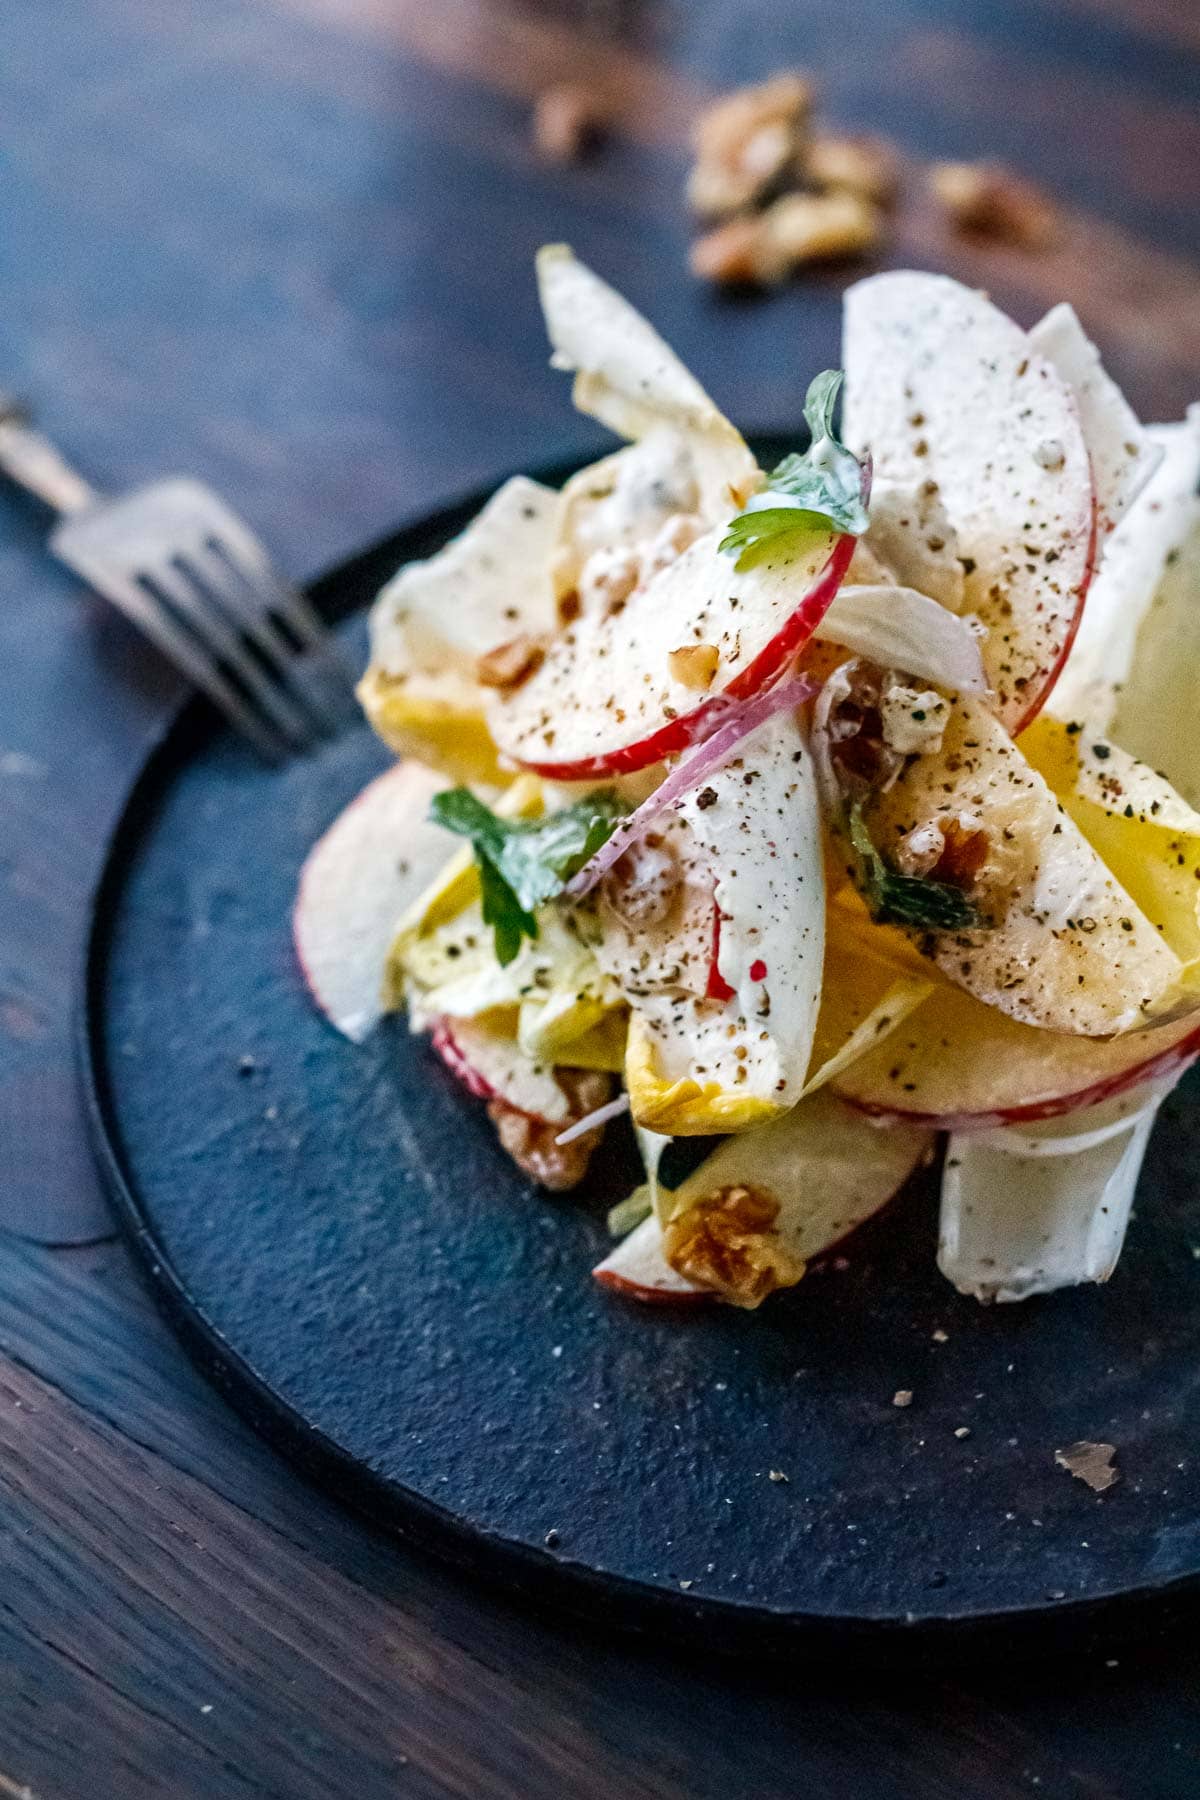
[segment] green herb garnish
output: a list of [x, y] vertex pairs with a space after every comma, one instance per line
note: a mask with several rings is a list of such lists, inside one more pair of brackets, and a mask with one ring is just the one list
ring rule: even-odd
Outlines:
[[479, 868], [483, 920], [493, 929], [497, 959], [503, 966], [515, 960], [523, 938], [537, 939], [536, 908], [561, 893], [569, 880], [603, 846], [624, 814], [615, 792], [601, 789], [566, 808], [534, 820], [503, 819], [464, 787], [437, 793], [430, 807], [430, 820], [471, 841]]
[[982, 922], [978, 913], [958, 887], [925, 877], [906, 876], [891, 869], [875, 846], [863, 817], [861, 803], [856, 800], [849, 809], [848, 828], [851, 844], [859, 860], [864, 895], [876, 922], [939, 930], [960, 930], [979, 926]]
[[833, 433], [833, 412], [843, 376], [840, 370], [826, 370], [813, 379], [808, 390], [803, 413], [812, 438], [808, 451], [787, 455], [770, 474], [766, 491], [732, 521], [719, 549], [737, 553], [736, 569], [743, 571], [763, 560], [785, 540], [806, 532], [828, 532], [831, 526], [840, 533], [862, 536], [869, 522], [862, 494], [863, 469], [856, 457]]

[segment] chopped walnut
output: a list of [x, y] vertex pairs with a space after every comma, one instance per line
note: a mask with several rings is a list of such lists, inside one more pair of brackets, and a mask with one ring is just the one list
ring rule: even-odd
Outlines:
[[[579, 1184], [603, 1135], [603, 1125], [562, 1146], [555, 1141], [564, 1127], [521, 1112], [500, 1098], [490, 1100], [486, 1112], [496, 1127], [501, 1146], [528, 1176], [551, 1191], [565, 1191]], [[554, 1077], [570, 1101], [572, 1118], [577, 1121], [606, 1103], [612, 1089], [608, 1076], [594, 1071], [559, 1068]]]
[[533, 142], [538, 152], [548, 160], [563, 163], [577, 162], [599, 143], [606, 123], [607, 109], [602, 97], [594, 90], [579, 84], [564, 83], [549, 87], [538, 96], [534, 109], [532, 125]]
[[930, 189], [956, 229], [1034, 249], [1046, 248], [1058, 234], [1058, 217], [1052, 202], [1040, 189], [997, 163], [948, 162], [935, 164], [929, 174]]
[[504, 691], [514, 690], [536, 672], [544, 660], [547, 649], [543, 640], [530, 634], [523, 634], [496, 647], [480, 656], [477, 662], [477, 678], [481, 686]]
[[981, 821], [971, 814], [962, 815], [941, 821], [940, 829], [944, 840], [944, 849], [931, 871], [935, 879], [946, 882], [969, 892], [976, 888], [987, 864], [990, 850], [990, 838]]
[[808, 149], [805, 170], [808, 180], [818, 187], [843, 189], [877, 205], [888, 206], [894, 202], [899, 182], [899, 159], [893, 146], [885, 139], [870, 134], [846, 135], [819, 133], [813, 137]]
[[810, 262], [857, 254], [875, 245], [879, 234], [879, 215], [873, 205], [846, 191], [823, 194], [787, 193], [759, 214], [733, 219], [698, 239], [691, 248], [691, 268], [699, 277], [723, 284], [755, 283], [770, 286], [783, 280], [792, 269]]
[[668, 666], [672, 678], [686, 688], [697, 691], [706, 691], [711, 685], [716, 674], [720, 658], [719, 650], [716, 645], [701, 643], [678, 648], [668, 653]]
[[589, 556], [580, 573], [578, 591], [582, 608], [585, 612], [607, 617], [619, 612], [639, 584], [641, 570], [639, 557], [633, 548], [598, 548]]
[[778, 1199], [764, 1190], [739, 1185], [719, 1189], [668, 1223], [664, 1233], [664, 1250], [668, 1261], [677, 1272], [744, 1308], [753, 1309], [778, 1288], [795, 1285], [803, 1276], [805, 1264], [784, 1247], [773, 1228], [780, 1209]]
[[782, 73], [757, 86], [743, 88], [711, 104], [697, 119], [694, 138], [697, 157], [688, 181], [688, 198], [694, 212], [707, 219], [720, 219], [758, 202], [781, 182], [799, 173], [812, 101], [811, 83], [799, 73]]
[[1119, 1471], [1112, 1465], [1116, 1450], [1114, 1445], [1083, 1440], [1054, 1452], [1054, 1459], [1056, 1464], [1087, 1484], [1096, 1493], [1104, 1492], [1120, 1479]]
[[731, 219], [695, 240], [689, 255], [689, 267], [698, 278], [721, 285], [738, 286], [763, 281], [763, 236], [761, 216], [756, 214]]
[[762, 216], [770, 247], [787, 270], [808, 262], [858, 254], [874, 247], [879, 240], [880, 224], [878, 211], [872, 204], [853, 193], [836, 191], [821, 195], [788, 194], [772, 204]]

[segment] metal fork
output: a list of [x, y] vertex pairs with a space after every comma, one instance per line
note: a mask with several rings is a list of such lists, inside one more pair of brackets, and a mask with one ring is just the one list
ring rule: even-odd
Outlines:
[[275, 762], [334, 733], [351, 713], [353, 676], [336, 643], [307, 601], [272, 566], [265, 551], [241, 520], [209, 489], [189, 478], [167, 478], [115, 499], [99, 495], [31, 425], [25, 408], [0, 392], [0, 471], [61, 515], [48, 540], [52, 551], [116, 606], [202, 690], [266, 759]]

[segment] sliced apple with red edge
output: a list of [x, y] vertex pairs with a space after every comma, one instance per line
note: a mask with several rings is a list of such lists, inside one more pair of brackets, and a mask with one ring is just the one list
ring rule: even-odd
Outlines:
[[648, 1304], [693, 1306], [698, 1303], [711, 1304], [718, 1298], [715, 1293], [683, 1277], [667, 1262], [663, 1251], [662, 1227], [652, 1214], [617, 1244], [591, 1272], [599, 1284], [625, 1297]]
[[1110, 1099], [1143, 1082], [1178, 1075], [1200, 1054], [1200, 1023], [1194, 1015], [1120, 1037], [1097, 1039], [1056, 1033], [1021, 1024], [959, 990], [942, 985], [886, 1041], [837, 1075], [829, 1085], [843, 1100], [885, 1122], [909, 1123], [950, 1130], [985, 1130], [1011, 1123], [1052, 1119]]
[[411, 759], [385, 771], [356, 796], [312, 848], [302, 868], [293, 915], [293, 939], [298, 962], [314, 1002], [333, 1026], [355, 1043], [363, 1040], [385, 1012], [384, 990], [387, 956], [399, 919], [446, 862], [446, 834], [427, 818], [431, 798], [448, 784], [443, 776]]
[[663, 1245], [666, 1262], [679, 1274], [740, 1307], [754, 1308], [772, 1292], [800, 1281], [807, 1263], [840, 1243], [893, 1197], [932, 1145], [929, 1130], [899, 1126], [883, 1132], [824, 1089], [804, 1099], [782, 1118], [745, 1135], [727, 1139], [667, 1197]]
[[555, 1079], [553, 1066], [536, 1061], [522, 1050], [515, 1038], [479, 1019], [443, 1019], [432, 1029], [431, 1044], [445, 1065], [472, 1095], [483, 1100], [499, 1100], [527, 1117], [543, 1124], [565, 1126], [574, 1118], [569, 1096]]
[[[1148, 1027], [1185, 999], [1183, 963], [1122, 886], [988, 708], [967, 695], [946, 702], [940, 740], [923, 753], [907, 757], [891, 782], [878, 784], [855, 803], [844, 786], [852, 776], [840, 760], [854, 741], [841, 735], [862, 712], [861, 667], [845, 664], [827, 680], [814, 716], [814, 746], [835, 821], [853, 805], [881, 870], [902, 869], [917, 844], [934, 843], [932, 876], [945, 865], [945, 881], [966, 887], [959, 919], [907, 910], [909, 937], [943, 976], [1001, 1013], [1044, 1030], [1096, 1037]], [[846, 879], [866, 880], [864, 862], [847, 846]], [[877, 914], [887, 916], [887, 896], [882, 891], [873, 898]]]
[[[1070, 649], [1092, 575], [1096, 549], [1095, 489], [1079, 409], [1068, 382], [1018, 327], [983, 296], [946, 277], [911, 271], [876, 275], [850, 288], [846, 294], [843, 351], [846, 380], [843, 433], [852, 450], [872, 455], [879, 480], [918, 496], [932, 482], [954, 531], [964, 574], [964, 610], [975, 613], [988, 629], [984, 659], [1004, 724], [1014, 733], [1031, 720], [1045, 702]], [[899, 581], [910, 579], [904, 567], [894, 567]]]
[[[730, 554], [719, 550], [723, 527], [708, 532], [610, 616], [585, 615], [556, 638], [540, 668], [515, 691], [495, 697], [488, 715], [493, 738], [506, 756], [545, 777], [565, 781], [592, 780], [635, 771], [679, 753], [708, 736], [735, 703], [752, 698], [773, 681], [805, 646], [836, 594], [853, 553], [854, 539], [828, 531], [800, 535], [766, 562], [739, 573]], [[702, 645], [716, 651], [716, 673], [703, 698], [674, 672], [675, 652]]]
[[653, 843], [631, 848], [596, 890], [593, 949], [598, 963], [631, 1005], [625, 1079], [635, 1122], [660, 1133], [682, 1136], [746, 1130], [788, 1108], [799, 1097], [810, 1062], [821, 991], [825, 914], [822, 851], [814, 769], [804, 731], [792, 711], [781, 711], [746, 736], [723, 762], [654, 823]]
[[[577, 371], [575, 403], [626, 436], [639, 440], [665, 428], [684, 443], [697, 471], [700, 516], [712, 527], [672, 563], [641, 584], [616, 608], [588, 610], [553, 642], [543, 664], [519, 685], [496, 696], [488, 715], [492, 735], [505, 757], [551, 779], [579, 782], [632, 772], [681, 752], [710, 733], [731, 704], [750, 699], [780, 675], [804, 646], [836, 593], [853, 553], [853, 540], [832, 528], [796, 532], [766, 561], [740, 571], [721, 545], [728, 524], [752, 499], [762, 479], [740, 436], [646, 321], [562, 246], [550, 246], [539, 256], [539, 280], [556, 365]], [[708, 663], [702, 689], [682, 652], [704, 649]]]

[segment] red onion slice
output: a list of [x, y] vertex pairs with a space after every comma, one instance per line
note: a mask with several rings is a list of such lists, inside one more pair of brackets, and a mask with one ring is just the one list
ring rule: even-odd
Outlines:
[[745, 701], [730, 702], [723, 723], [689, 755], [681, 760], [649, 798], [618, 826], [594, 857], [572, 878], [565, 890], [570, 898], [579, 898], [590, 892], [632, 844], [636, 843], [662, 811], [676, 806], [728, 759], [741, 741], [780, 712], [797, 707], [818, 691], [819, 684], [808, 676], [792, 677]]

